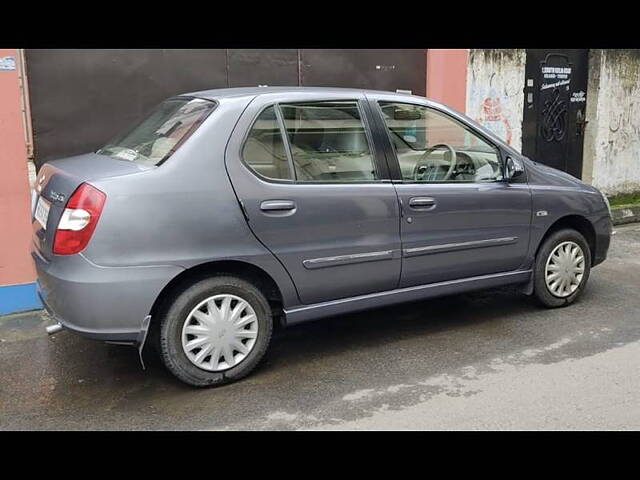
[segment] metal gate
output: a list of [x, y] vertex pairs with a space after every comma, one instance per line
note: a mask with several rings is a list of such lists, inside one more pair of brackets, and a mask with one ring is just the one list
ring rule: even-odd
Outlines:
[[587, 94], [588, 50], [527, 50], [527, 56], [525, 74], [525, 95], [523, 125], [523, 153], [536, 161], [560, 169], [580, 178], [582, 173], [582, 158]]
[[369, 89], [393, 91], [398, 89], [409, 90], [414, 94], [424, 96], [426, 92], [426, 55], [425, 50], [391, 50], [380, 49], [364, 50], [334, 49], [332, 50], [301, 50], [301, 78], [300, 85], [350, 87]]
[[92, 151], [120, 132], [133, 126], [155, 105], [165, 98], [185, 91], [226, 86], [226, 51], [222, 50], [26, 50], [35, 162], [38, 167], [49, 159]]
[[48, 160], [94, 150], [123, 130], [132, 127], [155, 105], [166, 98], [184, 92], [232, 86], [271, 85], [337, 86], [388, 90], [405, 89], [424, 96], [426, 88], [426, 56], [424, 50], [340, 50], [278, 49], [260, 50], [238, 49], [162, 50], [30, 50], [26, 50], [26, 65], [29, 85], [35, 161], [38, 167]]

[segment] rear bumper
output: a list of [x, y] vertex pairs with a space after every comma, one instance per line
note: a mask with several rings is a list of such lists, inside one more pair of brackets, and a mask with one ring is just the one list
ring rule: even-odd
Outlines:
[[101, 267], [93, 264], [80, 255], [60, 256], [50, 263], [33, 250], [32, 254], [37, 272], [37, 292], [45, 308], [53, 318], [67, 329], [84, 336], [105, 341], [136, 344], [144, 340], [149, 321], [148, 316], [152, 306], [164, 286], [184, 269], [180, 267], [168, 266], [123, 267]]

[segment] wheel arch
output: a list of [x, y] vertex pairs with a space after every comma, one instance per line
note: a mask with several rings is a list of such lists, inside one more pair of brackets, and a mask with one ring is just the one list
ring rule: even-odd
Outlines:
[[154, 320], [160, 311], [167, 306], [169, 301], [186, 288], [199, 280], [217, 275], [232, 275], [243, 279], [251, 283], [263, 292], [271, 307], [273, 314], [276, 326], [282, 322], [283, 295], [275, 280], [263, 269], [251, 263], [239, 260], [218, 260], [197, 265], [183, 271], [173, 278], [159, 293], [150, 310], [151, 324], [157, 323]]
[[572, 214], [561, 217], [548, 227], [538, 244], [535, 253], [537, 254], [544, 242], [550, 235], [559, 230], [565, 228], [571, 228], [581, 233], [587, 242], [591, 255], [591, 259], [592, 265], [594, 260], [596, 251], [596, 234], [595, 229], [591, 222], [586, 217], [576, 214]]

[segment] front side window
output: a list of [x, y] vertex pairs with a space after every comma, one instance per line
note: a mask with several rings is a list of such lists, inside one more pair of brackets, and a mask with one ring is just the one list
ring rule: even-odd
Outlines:
[[377, 178], [375, 170], [372, 152], [357, 102], [353, 101], [326, 101], [280, 105], [286, 132], [290, 147], [297, 182], [352, 182], [373, 181]]
[[178, 147], [202, 122], [215, 107], [215, 103], [207, 100], [193, 98], [177, 97], [162, 102], [145, 120], [132, 130], [116, 138], [100, 149], [96, 153], [109, 156], [121, 160], [131, 161], [153, 166], [167, 160]]
[[499, 152], [496, 148], [466, 126], [448, 116], [433, 109], [424, 106], [389, 102], [380, 102], [381, 111], [399, 162], [403, 180], [414, 182], [489, 182], [502, 180], [502, 168]]

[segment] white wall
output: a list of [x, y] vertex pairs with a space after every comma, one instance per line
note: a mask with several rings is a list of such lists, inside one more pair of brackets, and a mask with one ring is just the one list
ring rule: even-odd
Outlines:
[[584, 161], [583, 178], [608, 194], [627, 192], [640, 191], [640, 50], [591, 50], [589, 61], [589, 80], [586, 118], [589, 122], [585, 131]]
[[469, 54], [469, 62], [467, 72], [466, 114], [491, 130], [517, 150], [521, 151], [522, 139], [522, 127], [524, 96], [523, 89], [524, 85], [526, 54], [524, 49], [470, 49]]

